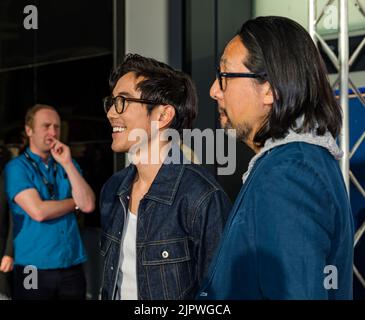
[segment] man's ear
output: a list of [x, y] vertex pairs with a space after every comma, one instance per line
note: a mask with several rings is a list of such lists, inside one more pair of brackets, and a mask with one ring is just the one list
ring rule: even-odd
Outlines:
[[25, 132], [27, 137], [31, 137], [31, 136], [33, 132], [32, 128], [30, 126], [26, 125], [25, 126]]
[[172, 122], [175, 116], [176, 112], [174, 107], [170, 105], [163, 105], [165, 106], [161, 106], [161, 108], [159, 118], [159, 128], [161, 129], [168, 128]]
[[264, 103], [265, 106], [272, 106], [274, 102], [274, 95], [273, 90], [269, 82], [265, 82], [263, 85]]

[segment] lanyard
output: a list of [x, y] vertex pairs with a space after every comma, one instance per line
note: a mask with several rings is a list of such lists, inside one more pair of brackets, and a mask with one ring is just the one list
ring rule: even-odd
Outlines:
[[[37, 172], [41, 177], [43, 182], [46, 186], [50, 195], [51, 200], [54, 200], [56, 195], [55, 194], [54, 185], [49, 182], [44, 174], [40, 169], [37, 164], [29, 155], [25, 150], [24, 153], [24, 154], [27, 160], [30, 162]], [[57, 165], [55, 161], [53, 164], [53, 169], [54, 181], [56, 181]]]

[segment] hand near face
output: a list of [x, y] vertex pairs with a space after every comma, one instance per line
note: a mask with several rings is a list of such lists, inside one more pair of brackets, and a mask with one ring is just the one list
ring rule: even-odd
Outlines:
[[71, 162], [72, 161], [71, 156], [70, 148], [66, 145], [56, 139], [54, 139], [52, 143], [52, 146], [50, 151], [54, 159], [63, 166]]
[[3, 256], [2, 260], [1, 258], [0, 271], [5, 273], [9, 272], [13, 270], [13, 258], [9, 256]]

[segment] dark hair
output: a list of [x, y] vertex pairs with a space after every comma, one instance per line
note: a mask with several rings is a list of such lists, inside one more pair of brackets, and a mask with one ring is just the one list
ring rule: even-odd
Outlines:
[[[160, 102], [162, 104], [167, 104], [172, 105], [175, 109], [175, 116], [169, 128], [176, 129], [181, 134], [183, 129], [191, 129], [193, 120], [197, 117], [197, 95], [195, 86], [188, 75], [152, 58], [143, 57], [137, 54], [127, 54], [122, 63], [110, 74], [109, 85], [112, 92], [117, 82], [121, 77], [130, 72], [134, 73], [136, 77], [142, 76], [146, 78], [137, 84], [137, 89], [141, 91], [141, 98]], [[155, 106], [155, 105], [148, 105], [147, 107], [149, 114]]]
[[[297, 23], [287, 18], [272, 16], [268, 17], [261, 17], [245, 22], [237, 34], [248, 51], [248, 58], [242, 63], [253, 73], [266, 73], [266, 79], [256, 79], [260, 84], [268, 80], [274, 95], [274, 101], [272, 109], [263, 125], [254, 138], [254, 143], [262, 147], [268, 138], [276, 139], [285, 137], [290, 127], [298, 132], [308, 132], [315, 129], [318, 135], [323, 135], [327, 130], [336, 138], [341, 130], [341, 122], [342, 116], [341, 109], [335, 99], [327, 77], [326, 67], [315, 45], [307, 31]], [[301, 126], [296, 127], [296, 120], [302, 116], [304, 121]]]

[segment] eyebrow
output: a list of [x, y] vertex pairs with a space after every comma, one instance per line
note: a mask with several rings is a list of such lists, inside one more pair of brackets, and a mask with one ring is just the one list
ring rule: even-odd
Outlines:
[[41, 125], [50, 126], [51, 125], [60, 126], [60, 124], [58, 123], [47, 122], [43, 122], [42, 124], [41, 122]]
[[122, 92], [118, 92], [117, 95], [118, 97], [120, 95], [126, 97], [131, 97], [129, 98], [133, 97], [130, 93], [123, 91]]

